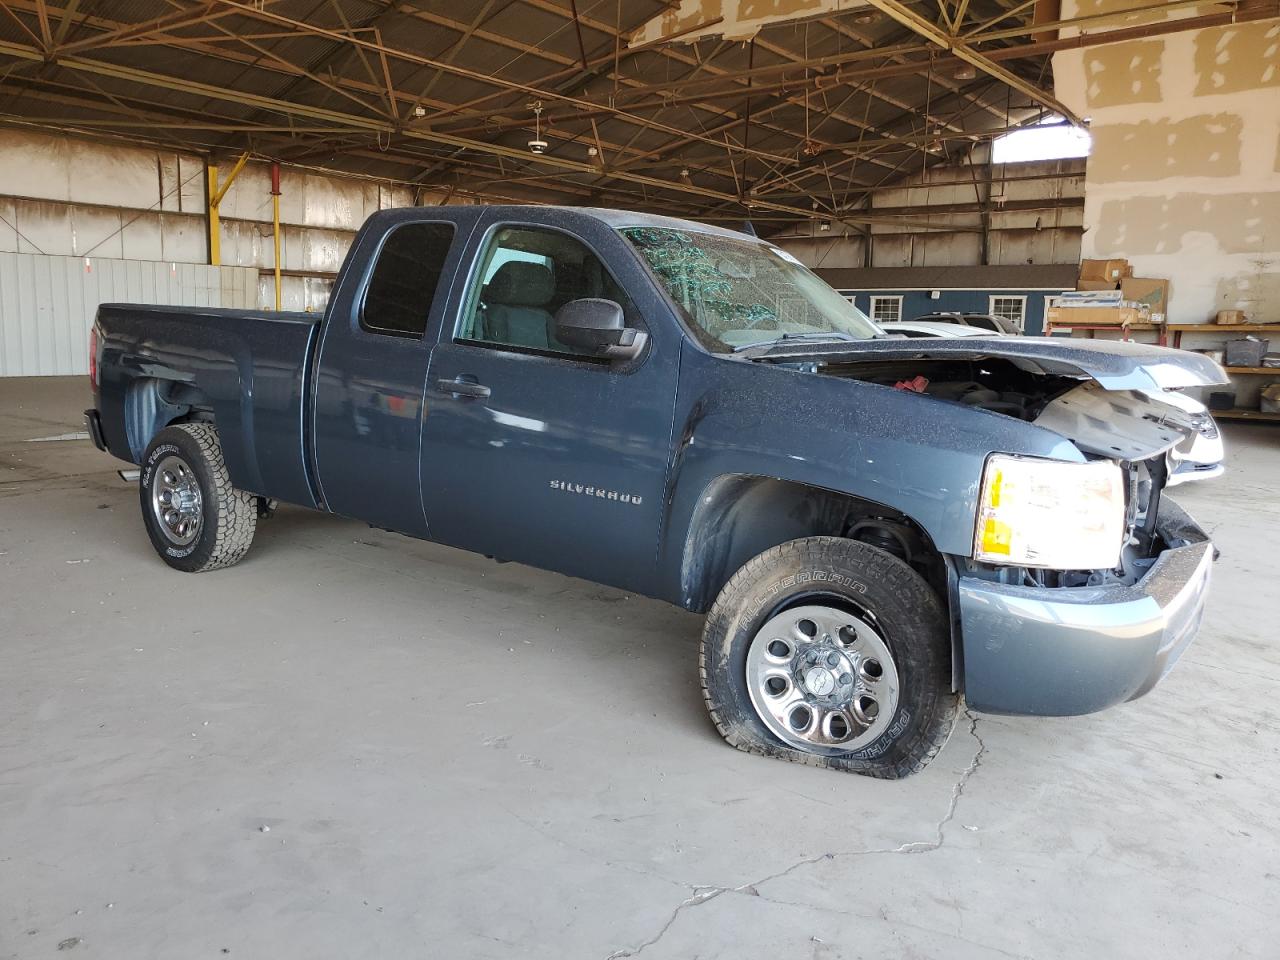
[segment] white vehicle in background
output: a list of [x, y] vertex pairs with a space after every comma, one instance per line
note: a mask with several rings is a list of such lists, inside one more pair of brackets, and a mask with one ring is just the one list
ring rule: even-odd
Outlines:
[[1016, 322], [1008, 318], [986, 313], [941, 311], [916, 317], [913, 322], [926, 322], [973, 327], [989, 334], [1021, 335], [1022, 331]]
[[973, 337], [996, 337], [1006, 335], [989, 329], [963, 325], [954, 322], [925, 320], [886, 322], [879, 324], [887, 334], [897, 334], [912, 338], [940, 338], [953, 339]]
[[1178, 413], [1169, 417], [1169, 421], [1189, 425], [1197, 431], [1193, 439], [1174, 448], [1172, 455], [1181, 459], [1173, 468], [1166, 485], [1173, 486], [1193, 480], [1214, 478], [1223, 475], [1224, 444], [1218, 427], [1209, 410], [1199, 401], [1176, 390], [1166, 390], [1146, 394], [1152, 399], [1176, 408]]
[[[1166, 485], [1172, 486], [1195, 480], [1215, 478], [1223, 474], [1224, 447], [1220, 432], [1208, 409], [1198, 400], [1176, 390], [1142, 391], [1146, 397], [1171, 408], [1167, 420], [1188, 427], [1195, 431], [1192, 438], [1175, 447], [1170, 456], [1170, 475]], [[1005, 336], [992, 330], [951, 322], [919, 319], [912, 321], [880, 323], [881, 328], [887, 333], [913, 338], [963, 339]], [[1106, 411], [1101, 409], [1096, 412], [1105, 419]]]

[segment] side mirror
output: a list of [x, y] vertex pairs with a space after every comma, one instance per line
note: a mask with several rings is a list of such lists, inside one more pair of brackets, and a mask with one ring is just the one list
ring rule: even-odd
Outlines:
[[615, 359], [633, 359], [641, 353], [647, 341], [647, 333], [626, 326], [622, 307], [617, 303], [608, 299], [586, 298], [567, 302], [554, 315], [554, 334], [556, 339], [567, 346], [595, 355]]

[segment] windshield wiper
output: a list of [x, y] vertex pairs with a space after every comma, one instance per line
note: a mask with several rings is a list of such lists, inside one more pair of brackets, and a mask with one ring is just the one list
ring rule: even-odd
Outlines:
[[839, 331], [829, 332], [801, 333], [784, 333], [775, 339], [759, 341], [734, 347], [732, 352], [737, 353], [760, 347], [769, 347], [787, 341], [827, 341], [858, 342], [859, 338]]

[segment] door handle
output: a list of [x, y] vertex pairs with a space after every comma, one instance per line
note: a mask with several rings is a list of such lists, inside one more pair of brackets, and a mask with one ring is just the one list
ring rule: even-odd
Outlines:
[[481, 399], [490, 397], [491, 392], [490, 387], [459, 377], [454, 379], [441, 379], [437, 381], [437, 388], [441, 391], [456, 396], [463, 396]]

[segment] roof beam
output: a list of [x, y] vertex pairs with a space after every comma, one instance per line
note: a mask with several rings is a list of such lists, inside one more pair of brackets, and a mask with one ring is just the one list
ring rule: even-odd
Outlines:
[[[346, 35], [314, 24], [292, 19], [270, 11], [233, 0], [215, 0], [220, 4], [238, 11], [247, 17], [292, 27], [304, 33], [336, 39], [377, 52], [381, 50], [391, 57], [421, 66], [437, 67], [457, 76], [480, 82], [493, 84], [539, 98], [562, 102], [589, 111], [601, 110], [616, 117], [676, 135], [685, 135], [686, 131], [613, 107], [604, 106], [569, 95], [513, 80], [508, 80], [411, 52], [400, 48], [386, 47], [359, 37]], [[792, 158], [743, 148], [742, 152], [773, 161], [794, 162]], [[419, 128], [425, 124], [409, 124]]]
[[1084, 121], [1064, 104], [1042, 89], [1018, 76], [975, 50], [964, 41], [947, 33], [906, 6], [899, 0], [866, 0], [871, 4], [929, 41], [1030, 98], [1047, 109], [1062, 116], [1075, 126], [1084, 127]]
[[[570, 67], [541, 79], [538, 84], [550, 83], [565, 77], [582, 74], [575, 59], [529, 45], [504, 35], [478, 30], [434, 12], [406, 8], [402, 12], [423, 21], [474, 34], [477, 38]], [[502, 108], [477, 109], [480, 104], [491, 102], [506, 93], [496, 92], [425, 118], [427, 123], [454, 122], [488, 117]], [[705, 69], [714, 74], [707, 79], [714, 81], [734, 80], [747, 74], [710, 66], [713, 56], [701, 61], [664, 47], [654, 50], [669, 59], [694, 67], [693, 74]], [[711, 136], [740, 124], [743, 118], [730, 110], [708, 105], [692, 97], [680, 102], [725, 118], [727, 122], [702, 135]], [[621, 84], [618, 95], [623, 98], [634, 91], [647, 92], [648, 85], [632, 78], [621, 76], [611, 69], [599, 75], [605, 79], [612, 79]], [[599, 110], [544, 116], [544, 122], [580, 120], [610, 116], [611, 110]], [[642, 160], [654, 153], [669, 151], [702, 139], [696, 135], [683, 134], [659, 150], [644, 153], [636, 160]], [[612, 49], [607, 54], [593, 57], [587, 62], [590, 70], [616, 62]], [[612, 33], [611, 26], [582, 16], [579, 22], [597, 31]], [[536, 2], [537, 8], [566, 17], [572, 17], [571, 12], [544, 2]], [[484, 129], [489, 131], [523, 127], [526, 121], [512, 120], [503, 125], [486, 124]], [[780, 108], [799, 101], [791, 100], [757, 111], [753, 123]], [[758, 124], [772, 134], [796, 136], [792, 130], [772, 124]], [[638, 47], [619, 50], [619, 58], [626, 58], [648, 48]], [[745, 84], [737, 84], [733, 92], [734, 97], [745, 93]], [[862, 51], [866, 57], [882, 56], [878, 51]], [[467, 128], [454, 133], [475, 133], [477, 128]], [[666, 103], [644, 104], [662, 108]]]
[[12, 9], [10, 3], [5, 0], [0, 0], [0, 11], [2, 11], [29, 37], [33, 45], [37, 48], [41, 48], [41, 40]]
[[[71, 71], [113, 78], [169, 90], [177, 90], [218, 100], [236, 103], [285, 115], [342, 124], [369, 132], [386, 134], [399, 132], [403, 137], [462, 148], [479, 153], [519, 160], [526, 164], [543, 165], [594, 176], [600, 174], [597, 165], [548, 154], [536, 155], [497, 143], [469, 140], [434, 130], [417, 128], [396, 130], [396, 125], [378, 118], [354, 115], [301, 103], [281, 101], [268, 96], [233, 90], [180, 77], [155, 73], [123, 65], [70, 57], [60, 60], [60, 66]], [[740, 198], [722, 191], [676, 181], [666, 181], [634, 173], [614, 171], [609, 174], [611, 178], [671, 192], [737, 203]], [[28, 61], [43, 61], [42, 51], [0, 40], [0, 54]], [[808, 211], [760, 200], [757, 206], [806, 218]]]
[[[738, 79], [741, 71], [717, 68], [710, 63], [700, 63], [695, 59], [678, 51], [668, 44], [650, 48], [664, 56], [728, 79], [740, 88], [744, 97], [751, 80]], [[804, 59], [771, 42], [757, 39], [759, 47], [794, 64], [800, 64]], [[568, 11], [550, 0], [524, 0], [538, 8], [562, 17], [569, 16]], [[851, 126], [874, 131], [875, 127], [862, 119], [841, 114], [837, 119]], [[609, 24], [583, 17], [582, 22], [592, 28], [608, 34], [615, 33]], [[804, 98], [792, 96], [785, 98], [787, 103], [804, 107]], [[797, 141], [804, 140], [803, 136], [797, 136]], [[759, 92], [752, 90], [752, 96]]]
[[[876, 49], [878, 45], [860, 32], [851, 28], [840, 22], [840, 18], [831, 18], [821, 21], [841, 35], [855, 41], [867, 49]], [[932, 81], [959, 95], [962, 89], [962, 84], [951, 80], [942, 75], [935, 74]], [[1005, 116], [1000, 109], [983, 101], [976, 101], [983, 109], [998, 119], [1003, 120]], [[897, 62], [902, 62], [902, 55], [895, 55], [890, 58]], [[912, 109], [904, 104], [896, 104], [905, 109]], [[964, 13], [959, 13], [956, 21], [957, 23]], [[968, 0], [961, 0], [961, 4], [967, 4]]]
[[1056, 31], [1066, 28], [1075, 29], [1104, 26], [1108, 24], [1128, 21], [1136, 15], [1165, 14], [1170, 11], [1192, 7], [1215, 6], [1236, 10], [1241, 5], [1235, 0], [1164, 0], [1155, 7], [1151, 5], [1137, 6], [1039, 23], [1029, 22], [1017, 26], [996, 30], [988, 28], [1011, 15], [1017, 10], [1035, 4], [1033, 0], [999, 17], [987, 21], [962, 36], [967, 42], [982, 42]]
[[[293, 77], [298, 81], [306, 81], [308, 73], [315, 72], [277, 56], [265, 60], [256, 53], [244, 52], [219, 44], [212, 43], [210, 37], [189, 38], [149, 32], [145, 37], [131, 37], [127, 43], [158, 44], [241, 65]], [[334, 76], [332, 82], [348, 90], [378, 96], [385, 93], [383, 86], [350, 77]], [[90, 15], [83, 22], [92, 29], [115, 35], [129, 28], [129, 25]], [[398, 101], [409, 103], [420, 102], [439, 110], [448, 106], [444, 101], [427, 99], [420, 94], [416, 95], [403, 89], [397, 89], [396, 94]], [[604, 143], [612, 152], [628, 156], [637, 154], [638, 150], [604, 139]], [[22, 9], [25, 5], [27, 12], [34, 13], [34, 0], [6, 0]], [[221, 39], [238, 43], [244, 37], [228, 31]], [[296, 83], [289, 86], [278, 98], [286, 99], [298, 88]], [[267, 128], [243, 125], [238, 132]], [[716, 171], [716, 175], [728, 179], [729, 174]], [[38, 47], [40, 41], [32, 34], [33, 45]], [[560, 131], [557, 135], [571, 139], [570, 135]], [[217, 25], [212, 25], [212, 29], [223, 29]], [[288, 35], [297, 35], [291, 30]], [[523, 126], [523, 122], [514, 125]]]
[[56, 49], [61, 45], [68, 31], [74, 20], [79, 4], [80, 0], [68, 0], [67, 4], [62, 13], [57, 31], [53, 39], [53, 48]]
[[140, 24], [133, 24], [60, 47], [53, 51], [55, 57], [79, 53], [149, 36], [159, 32], [185, 27], [210, 23], [230, 15], [230, 12], [215, 13], [213, 2], [207, 2], [198, 10], [185, 8]]
[[46, 53], [51, 53], [53, 47], [51, 31], [47, 7], [44, 0], [36, 0], [36, 4], [41, 38], [43, 47]]

